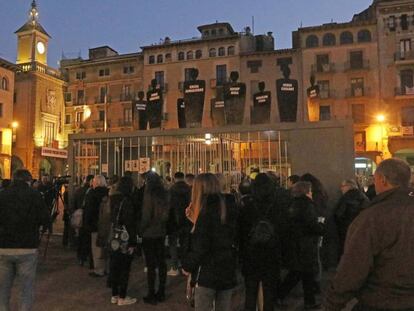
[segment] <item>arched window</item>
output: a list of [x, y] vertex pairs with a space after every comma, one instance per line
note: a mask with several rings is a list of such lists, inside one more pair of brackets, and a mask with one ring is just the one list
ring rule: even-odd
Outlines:
[[328, 33], [323, 36], [323, 46], [332, 46], [336, 45], [336, 38], [334, 34], [332, 33]]
[[185, 53], [183, 52], [179, 52], [178, 55], [178, 60], [181, 61], [185, 59]]
[[371, 42], [372, 38], [371, 36], [371, 32], [369, 30], [365, 29], [358, 32], [358, 42]]
[[166, 62], [170, 62], [172, 58], [172, 57], [171, 53], [167, 53], [165, 56], [165, 60]]
[[187, 54], [187, 60], [192, 60], [194, 58], [193, 51], [188, 51]]
[[209, 57], [216, 57], [216, 49], [215, 48], [211, 48], [209, 51]]
[[235, 47], [234, 46], [230, 46], [229, 45], [227, 54], [230, 55], [235, 55]]
[[306, 46], [307, 48], [311, 48], [319, 46], [319, 40], [317, 36], [315, 35], [309, 35], [306, 40]]
[[198, 59], [202, 58], [202, 50], [196, 50], [195, 55], [196, 59]]
[[163, 63], [163, 55], [161, 54], [157, 56], [157, 63]]
[[220, 47], [218, 50], [218, 56], [225, 56], [225, 48], [224, 47]]
[[149, 64], [154, 64], [155, 62], [155, 57], [156, 56], [152, 55], [150, 56], [149, 57]]
[[342, 32], [340, 36], [340, 43], [341, 45], [348, 44], [352, 44], [353, 42], [353, 34], [351, 32], [347, 31], [343, 32]]
[[8, 81], [6, 77], [3, 77], [1, 81], [1, 88], [4, 90], [8, 90]]

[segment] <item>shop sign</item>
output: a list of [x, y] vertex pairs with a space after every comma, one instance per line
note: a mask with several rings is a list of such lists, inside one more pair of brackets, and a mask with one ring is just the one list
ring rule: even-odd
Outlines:
[[66, 159], [68, 158], [68, 154], [67, 150], [54, 148], [46, 147], [42, 147], [41, 150], [41, 156], [47, 157], [58, 158]]

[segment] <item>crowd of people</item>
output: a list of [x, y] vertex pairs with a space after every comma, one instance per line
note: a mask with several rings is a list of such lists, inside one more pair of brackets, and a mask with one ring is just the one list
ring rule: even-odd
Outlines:
[[[359, 301], [354, 310], [414, 310], [414, 191], [409, 186], [411, 174], [409, 166], [399, 159], [384, 160], [378, 167], [372, 185], [365, 191], [352, 179], [343, 180], [340, 186], [341, 196], [334, 209], [328, 209], [328, 196], [321, 181], [311, 174], [289, 176], [287, 185], [282, 185], [278, 176], [272, 172], [263, 172], [243, 179], [237, 189], [227, 189], [223, 174], [202, 173], [196, 176], [179, 172], [168, 180], [151, 171], [139, 176], [126, 171], [123, 177], [86, 176], [81, 187], [76, 188], [71, 202], [65, 200], [65, 225], [64, 245], [76, 246], [78, 263], [89, 267], [91, 277], [104, 279], [112, 291], [108, 302], [120, 306], [134, 304], [138, 299], [128, 296], [128, 283], [134, 256], [143, 256], [147, 278], [147, 290], [143, 302], [155, 305], [166, 301], [167, 277], [187, 277], [187, 298], [198, 311], [225, 311], [233, 309], [235, 288], [243, 286], [245, 290], [244, 299], [241, 303], [246, 311], [255, 311], [258, 305], [258, 292], [262, 289], [263, 311], [274, 310], [275, 305], [281, 308], [288, 308], [286, 301], [291, 291], [301, 282], [305, 310], [340, 310], [355, 296]], [[7, 310], [14, 274], [9, 269], [20, 267], [30, 274], [23, 285], [22, 310], [30, 310], [39, 236], [32, 233], [38, 228], [50, 229], [50, 211], [47, 207], [48, 197], [41, 195], [42, 185], [32, 186], [30, 172], [19, 170], [14, 174], [12, 183], [0, 189], [0, 310]], [[326, 243], [332, 241], [331, 225], [335, 228], [337, 251], [334, 257], [339, 264], [336, 276], [322, 297], [321, 280]], [[26, 229], [19, 231], [23, 223]]]

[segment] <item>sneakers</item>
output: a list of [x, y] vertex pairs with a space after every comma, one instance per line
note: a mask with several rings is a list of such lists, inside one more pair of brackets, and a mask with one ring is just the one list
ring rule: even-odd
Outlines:
[[119, 296], [112, 296], [111, 299], [111, 304], [117, 304], [119, 299]]
[[177, 276], [179, 275], [179, 271], [180, 270], [176, 269], [171, 268], [167, 273], [168, 276]]
[[[132, 298], [127, 296], [128, 297], [122, 298], [118, 298], [117, 305], [120, 306], [129, 305], [133, 304], [137, 302], [137, 299], [136, 298]], [[111, 301], [112, 303], [112, 298]]]

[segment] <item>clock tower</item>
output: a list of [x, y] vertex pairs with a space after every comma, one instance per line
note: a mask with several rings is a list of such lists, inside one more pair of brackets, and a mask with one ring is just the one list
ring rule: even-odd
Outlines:
[[35, 0], [33, 0], [29, 12], [28, 21], [21, 27], [15, 32], [18, 38], [17, 58], [16, 63], [19, 64], [37, 62], [47, 66], [47, 55], [48, 41], [50, 38], [50, 36], [40, 24], [38, 20], [39, 16], [37, 5]]

